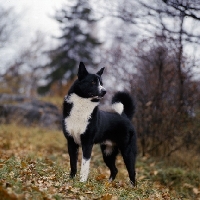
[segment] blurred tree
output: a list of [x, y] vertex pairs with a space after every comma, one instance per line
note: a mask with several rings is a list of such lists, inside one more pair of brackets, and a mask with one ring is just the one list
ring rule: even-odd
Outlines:
[[[105, 56], [113, 58], [108, 60], [112, 61], [111, 65], [117, 66], [113, 72], [118, 81], [119, 77], [116, 71], [122, 72], [124, 79], [119, 79], [125, 86], [125, 89], [131, 89], [132, 94], [135, 94], [137, 98], [137, 112], [134, 120], [136, 125], [138, 136], [138, 141], [142, 150], [143, 156], [147, 153], [163, 156], [168, 156], [178, 150], [183, 150], [187, 146], [191, 146], [191, 150], [195, 141], [199, 137], [199, 133], [194, 129], [187, 129], [195, 116], [194, 110], [198, 97], [197, 83], [193, 80], [195, 57], [188, 54], [194, 44], [196, 45], [200, 44], [199, 22], [200, 13], [199, 11], [200, 1], [182, 0], [170, 0], [166, 1], [148, 0], [150, 1], [142, 0], [135, 1], [127, 0], [118, 0], [119, 4], [114, 9], [110, 8], [111, 15], [125, 22], [124, 24], [128, 24], [132, 25], [123, 32], [122, 36], [123, 40], [128, 39], [126, 49], [131, 48], [124, 56], [125, 48], [118, 48], [122, 47], [121, 42], [119, 46], [118, 39], [114, 41], [116, 48], [106, 52], [108, 52]], [[137, 37], [138, 45], [130, 48], [133, 43], [136, 37], [125, 37], [128, 31], [131, 33], [138, 31]], [[135, 66], [137, 69], [137, 74], [133, 73]], [[130, 83], [125, 85], [124, 81], [130, 81]], [[122, 71], [127, 68], [127, 74]], [[134, 60], [129, 62], [130, 58]], [[126, 75], [130, 74], [131, 78]], [[116, 61], [116, 64], [112, 64]]]
[[[182, 72], [185, 81], [183, 86], [185, 90], [184, 96], [185, 102], [187, 104], [185, 110], [188, 112], [181, 113], [179, 109], [179, 96], [177, 95], [179, 92], [179, 77], [176, 66], [177, 64], [175, 59], [174, 61], [174, 53], [168, 49], [168, 43], [166, 39], [159, 37], [156, 41], [146, 40], [138, 44], [137, 53], [137, 74], [135, 77], [135, 88], [134, 93], [136, 93], [137, 99], [137, 109], [136, 124], [139, 140], [142, 149], [142, 153], [144, 156], [147, 152], [156, 155], [163, 155], [167, 156], [176, 151], [181, 149], [186, 146], [186, 142], [189, 145], [193, 143], [197, 135], [190, 134], [193, 139], [190, 138], [190, 141], [186, 139], [188, 134], [186, 127], [194, 116], [193, 108], [197, 100], [198, 89], [195, 81], [193, 80], [189, 70], [185, 70]], [[183, 62], [184, 66], [188, 69], [193, 66], [188, 66], [186, 57], [184, 57]]]
[[200, 1], [194, 0], [195, 1], [187, 0], [164, 0], [159, 2], [154, 0], [150, 3], [140, 0], [141, 5], [145, 8], [148, 15], [147, 21], [149, 26], [156, 28], [156, 35], [162, 37], [166, 38], [169, 44], [168, 47], [170, 50], [174, 52], [174, 59], [176, 62], [177, 73], [179, 82], [178, 83], [179, 88], [178, 92], [179, 100], [178, 98], [179, 104], [179, 110], [185, 112], [184, 108], [186, 107], [187, 101], [185, 98], [185, 93], [184, 84], [185, 80], [184, 71], [184, 54], [186, 55], [188, 44], [200, 44], [200, 35], [198, 29], [196, 29], [197, 25], [200, 25], [200, 14], [199, 10], [200, 6]]
[[86, 62], [86, 65], [95, 66], [95, 48], [101, 44], [94, 36], [94, 24], [96, 21], [92, 13], [88, 0], [73, 0], [74, 5], [68, 6], [57, 12], [55, 18], [59, 24], [62, 32], [62, 36], [58, 38], [60, 45], [55, 49], [48, 52], [50, 59], [50, 63], [46, 67], [50, 68], [50, 72], [46, 77], [48, 82], [45, 86], [39, 87], [38, 92], [40, 93], [44, 93], [48, 91], [53, 83], [58, 82], [60, 91], [62, 90], [63, 81], [74, 78], [77, 72], [77, 68], [80, 61]]
[[16, 15], [12, 8], [8, 8], [10, 9], [5, 9], [4, 7], [0, 6], [0, 48], [2, 48], [8, 43], [11, 38], [11, 37], [15, 31], [17, 25], [16, 20]]
[[191, 50], [191, 44], [200, 44], [200, 34], [198, 28], [200, 25], [200, 1], [198, 0], [190, 1], [192, 0], [161, 0], [163, 1], [151, 0], [148, 1], [144, 0], [139, 0], [136, 2], [129, 0], [119, 0], [120, 2], [124, 2], [124, 4], [118, 8], [117, 13], [112, 15], [121, 19], [126, 23], [132, 24], [140, 30], [142, 31], [141, 34], [140, 39], [144, 40], [147, 38], [155, 38], [156, 40], [160, 37], [165, 39], [168, 44], [168, 48], [174, 55], [174, 59], [176, 63], [175, 68], [177, 68], [177, 78], [180, 82], [177, 82], [179, 89], [177, 92], [179, 105], [179, 110], [185, 112], [184, 109], [187, 103], [184, 86], [185, 78], [184, 73], [184, 57], [188, 51], [188, 45]]
[[199, 0], [192, 0], [194, 1], [188, 0], [162, 0], [166, 5], [180, 12], [186, 16], [187, 17], [194, 18], [192, 19], [200, 20], [200, 12], [199, 14], [200, 8], [200, 4]]
[[[0, 71], [0, 92], [7, 92], [8, 90], [9, 89], [5, 87], [6, 83], [5, 76], [5, 72], [7, 68], [8, 67], [3, 65], [5, 64], [1, 64], [4, 62], [4, 57], [2, 56], [6, 47], [11, 43], [16, 30], [17, 30], [18, 26], [17, 21], [17, 16], [15, 12], [12, 8], [4, 8], [4, 7], [0, 5], [0, 56], [1, 60]], [[18, 74], [19, 73], [15, 70], [12, 71], [14, 72], [12, 72], [14, 76]], [[16, 66], [20, 65], [20, 63], [16, 63]]]
[[37, 32], [34, 38], [30, 43], [31, 44], [26, 44], [22, 47], [18, 49], [18, 52], [16, 56], [12, 58], [11, 59], [7, 64], [7, 66], [1, 74], [0, 85], [0, 92], [12, 93], [19, 94], [17, 93], [25, 94], [29, 96], [36, 95], [37, 93], [37, 89], [39, 81], [43, 78], [44, 70], [42, 66], [43, 64], [47, 62], [47, 58], [45, 56], [43, 52], [45, 47], [45, 42], [43, 34], [41, 32]]

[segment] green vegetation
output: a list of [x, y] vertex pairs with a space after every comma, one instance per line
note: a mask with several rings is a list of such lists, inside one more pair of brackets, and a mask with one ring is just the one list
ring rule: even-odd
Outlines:
[[89, 65], [93, 67], [97, 64], [95, 61], [95, 49], [100, 46], [101, 43], [99, 41], [94, 35], [93, 30], [97, 21], [95, 17], [89, 2], [84, 0], [77, 1], [72, 1], [72, 4], [63, 6], [62, 9], [58, 10], [55, 15], [55, 21], [59, 24], [61, 32], [61, 36], [57, 38], [59, 44], [55, 49], [55, 47], [47, 52], [50, 60], [49, 63], [45, 64], [46, 68], [50, 69], [50, 73], [45, 75], [48, 82], [46, 86], [39, 87], [38, 92], [42, 94], [48, 92], [51, 88], [54, 83], [58, 83], [58, 89], [61, 93], [63, 84], [67, 82], [65, 81], [73, 80], [77, 73], [77, 68], [80, 61], [84, 61]]
[[[133, 188], [129, 183], [126, 170], [120, 155], [117, 161], [118, 168], [120, 169], [116, 181], [109, 183], [107, 180], [109, 172], [102, 160], [98, 145], [94, 147], [89, 178], [88, 183], [80, 183], [78, 175], [74, 180], [69, 179], [69, 160], [66, 145], [66, 141], [61, 131], [46, 130], [34, 127], [30, 128], [13, 125], [1, 125], [0, 130], [0, 152], [1, 156], [0, 161], [0, 193], [1, 199], [78, 199], [100, 199], [107, 200], [130, 199], [196, 199], [200, 198], [200, 176], [199, 169], [175, 167], [170, 162], [154, 160], [148, 156], [144, 157], [138, 157], [137, 166], [137, 187]], [[80, 151], [79, 162], [80, 164], [81, 153]]]

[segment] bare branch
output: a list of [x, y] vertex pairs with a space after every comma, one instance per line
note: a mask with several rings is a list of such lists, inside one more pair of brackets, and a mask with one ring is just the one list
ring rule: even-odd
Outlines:
[[176, 10], [177, 10], [185, 16], [188, 17], [192, 18], [196, 20], [200, 20], [200, 16], [197, 16], [197, 13], [193, 12], [195, 11], [199, 11], [200, 9], [200, 2], [196, 2], [195, 5], [196, 6], [192, 6], [194, 5], [194, 2], [189, 1], [185, 0], [184, 2], [184, 0], [180, 1], [168, 0], [163, 0], [164, 3], [169, 6], [175, 9]]

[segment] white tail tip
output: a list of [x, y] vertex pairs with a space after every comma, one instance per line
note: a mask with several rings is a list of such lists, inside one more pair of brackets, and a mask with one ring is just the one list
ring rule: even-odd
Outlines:
[[120, 102], [115, 102], [117, 103], [112, 104], [112, 108], [113, 110], [121, 115], [124, 109], [124, 105]]

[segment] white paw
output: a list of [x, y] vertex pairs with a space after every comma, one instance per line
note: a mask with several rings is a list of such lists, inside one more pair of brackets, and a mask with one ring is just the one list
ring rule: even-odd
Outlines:
[[82, 176], [81, 175], [80, 182], [86, 182], [87, 181], [87, 177]]
[[83, 158], [82, 161], [80, 175], [80, 182], [86, 182], [88, 177], [89, 171], [90, 159], [88, 159], [88, 160]]

